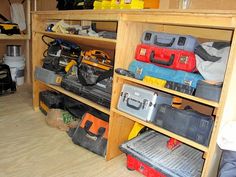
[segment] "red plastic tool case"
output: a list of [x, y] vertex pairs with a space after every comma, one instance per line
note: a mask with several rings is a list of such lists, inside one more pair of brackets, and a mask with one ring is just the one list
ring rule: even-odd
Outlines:
[[155, 64], [159, 66], [177, 70], [181, 70], [185, 71], [190, 72], [196, 71], [196, 62], [195, 55], [193, 52], [182, 50], [178, 50], [166, 48], [163, 48], [152, 45], [143, 44], [139, 44], [136, 49], [135, 59], [139, 61]]

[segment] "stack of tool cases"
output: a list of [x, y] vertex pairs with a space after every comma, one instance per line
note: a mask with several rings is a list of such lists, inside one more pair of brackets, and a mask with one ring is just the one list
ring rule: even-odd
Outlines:
[[[66, 40], [57, 38], [53, 38], [49, 36], [43, 35], [42, 38], [43, 41], [48, 47], [44, 54], [43, 63], [42, 67], [38, 65], [35, 70], [35, 79], [39, 80], [45, 83], [54, 85], [58, 85], [67, 90], [77, 94], [96, 103], [108, 108], [110, 107], [112, 87], [113, 71], [113, 61], [107, 53], [103, 51], [99, 50], [82, 50], [78, 44]], [[49, 38], [52, 42], [47, 42]]]
[[127, 84], [124, 83], [117, 106], [118, 109], [129, 114], [138, 118], [146, 122], [150, 122], [169, 131], [173, 132], [181, 136], [185, 137], [194, 141], [197, 143], [207, 146], [209, 143], [210, 138], [214, 123], [213, 117], [201, 113], [193, 109], [188, 106], [184, 109], [178, 109], [172, 106], [172, 101], [173, 97], [169, 94], [163, 93], [163, 92], [136, 86]]
[[[128, 67], [128, 71], [134, 74], [134, 78], [141, 80], [149, 85], [155, 86], [159, 88], [163, 87], [191, 95], [195, 94], [197, 86], [205, 79], [197, 72], [196, 61], [194, 50], [199, 44], [196, 38], [186, 35], [179, 35], [149, 31], [145, 31], [141, 39], [141, 44], [137, 44], [135, 58]], [[148, 123], [153, 124], [177, 135], [181, 136], [204, 146], [208, 146], [214, 124], [214, 117], [200, 113], [189, 106], [176, 108], [172, 103], [173, 98], [172, 95], [156, 90], [141, 86], [124, 83], [120, 95], [117, 105], [117, 109]], [[148, 131], [133, 139], [121, 145], [120, 149], [127, 154], [127, 167], [132, 170], [136, 170], [149, 177], [154, 176], [163, 177], [168, 176], [181, 177], [186, 176], [196, 177], [201, 176], [202, 167], [204, 162], [202, 157], [203, 153], [200, 151], [183, 144], [179, 142], [178, 147], [173, 149], [168, 149], [167, 142], [169, 138], [154, 131]], [[202, 89], [207, 86], [205, 83], [200, 85]]]
[[109, 55], [102, 51], [98, 50], [90, 50], [82, 53], [82, 61], [79, 67], [77, 65], [76, 74], [67, 74], [62, 80], [61, 87], [72, 92], [77, 94], [98, 104], [108, 108], [110, 107], [112, 87], [113, 75], [113, 65]]
[[173, 149], [168, 149], [167, 145], [169, 138], [165, 136], [154, 131], [147, 131], [142, 134], [131, 140], [121, 145], [120, 148], [127, 156], [127, 168], [130, 170], [136, 170], [148, 177], [165, 177], [169, 176], [174, 177], [200, 177], [204, 161], [202, 157], [204, 153], [200, 151], [184, 144], [181, 144], [177, 147]]
[[61, 85], [61, 87], [76, 94], [93, 101], [99, 104], [108, 108], [110, 107], [111, 97], [111, 90], [112, 80], [108, 79], [104, 81], [102, 81], [93, 86], [83, 86], [80, 82], [76, 76], [67, 76], [63, 78]]
[[204, 80], [202, 76], [197, 73], [196, 64], [196, 60], [194, 52], [195, 47], [199, 45], [198, 41], [195, 37], [188, 35], [181, 35], [150, 31], [145, 31], [142, 36], [141, 40], [141, 44], [137, 45], [135, 56], [135, 60], [130, 64], [129, 69], [131, 72], [135, 73], [135, 77], [138, 79], [142, 79], [146, 76], [150, 76], [156, 78], [162, 79], [166, 81], [165, 87], [171, 89], [188, 94], [193, 95], [198, 81], [200, 80]]
[[[42, 67], [38, 66], [35, 70], [35, 79], [39, 80], [48, 84], [56, 85], [60, 85], [62, 80], [62, 78], [66, 73], [66, 68], [72, 60], [73, 61], [77, 62], [81, 59], [79, 59], [81, 51], [81, 49], [77, 44], [61, 39], [57, 38], [53, 38], [49, 36], [43, 35], [42, 38], [43, 41], [48, 47], [44, 54], [43, 63]], [[53, 40], [49, 43], [48, 44], [48, 39]]]

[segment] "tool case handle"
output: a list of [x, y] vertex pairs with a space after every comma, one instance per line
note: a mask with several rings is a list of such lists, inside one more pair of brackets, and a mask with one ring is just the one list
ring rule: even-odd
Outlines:
[[175, 40], [175, 38], [172, 38], [169, 43], [166, 43], [158, 42], [157, 38], [155, 38], [154, 44], [158, 46], [165, 47], [170, 47], [174, 44]]
[[173, 55], [172, 53], [168, 61], [164, 61], [160, 59], [153, 57], [155, 56], [155, 52], [153, 50], [150, 55], [150, 59], [151, 63], [164, 65], [169, 66], [171, 66], [173, 64], [175, 57], [174, 53]]
[[[127, 98], [127, 106], [131, 108], [136, 110], [140, 110], [140, 109], [142, 106], [142, 102], [137, 100], [135, 100], [131, 98]], [[131, 103], [136, 103], [139, 105], [135, 105]]]
[[85, 124], [85, 125], [84, 129], [87, 134], [93, 137], [98, 137], [96, 138], [102, 137], [105, 132], [105, 128], [104, 127], [100, 127], [98, 130], [97, 134], [95, 134], [89, 131], [89, 130], [91, 127], [93, 123], [93, 122], [87, 120]]

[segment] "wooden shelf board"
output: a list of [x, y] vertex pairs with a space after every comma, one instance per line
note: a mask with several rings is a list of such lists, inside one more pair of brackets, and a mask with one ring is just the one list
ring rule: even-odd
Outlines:
[[47, 86], [48, 87], [53, 89], [61, 93], [63, 93], [63, 94], [75, 99], [76, 100], [86, 104], [87, 105], [88, 105], [100, 111], [109, 115], [110, 115], [110, 111], [109, 109], [95, 103], [94, 102], [87, 99], [79, 96], [62, 88], [63, 87], [53, 85], [47, 84], [41, 81], [38, 81], [41, 83]]
[[30, 39], [29, 35], [10, 35], [0, 34], [0, 39], [3, 40], [29, 40]]
[[168, 93], [188, 99], [194, 101], [211, 106], [217, 108], [219, 107], [219, 103], [212, 101], [204, 99], [190, 95], [173, 90], [167, 88], [154, 86], [151, 84], [146, 83], [140, 80], [124, 76], [120, 75], [115, 73], [116, 77], [129, 81], [145, 86], [146, 86], [162, 91]]
[[84, 44], [84, 45], [97, 47], [98, 46], [104, 48], [111, 49], [115, 49], [116, 45], [116, 40], [114, 39], [103, 38], [99, 37], [85, 36], [69, 34], [56, 33], [52, 32], [40, 31], [36, 31], [34, 32], [39, 33], [41, 34], [50, 36], [59, 37], [67, 40], [79, 42], [80, 44]]
[[206, 153], [208, 152], [208, 147], [204, 146], [193, 141], [178, 135], [169, 131], [159, 127], [155, 125], [144, 121], [133, 116], [118, 110], [114, 108], [113, 108], [110, 110], [118, 114], [128, 118], [132, 120], [141, 124], [150, 128], [166, 135], [170, 137], [172, 137], [184, 143], [189, 145]]

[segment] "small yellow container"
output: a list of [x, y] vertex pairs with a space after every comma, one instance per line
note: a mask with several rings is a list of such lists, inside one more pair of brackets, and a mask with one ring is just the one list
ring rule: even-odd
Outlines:
[[111, 0], [103, 0], [102, 3], [102, 9], [111, 9]]
[[144, 7], [144, 1], [142, 0], [121, 0], [120, 7], [120, 9], [143, 9]]
[[120, 9], [120, 0], [112, 0], [111, 3], [111, 9]]
[[94, 1], [94, 4], [93, 5], [95, 10], [103, 9], [102, 8], [102, 0], [98, 0]]
[[149, 76], [145, 76], [143, 80], [145, 83], [148, 83], [154, 86], [160, 87], [164, 87], [167, 81], [165, 80], [160, 79]]

